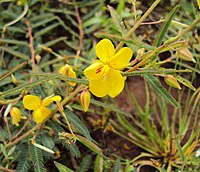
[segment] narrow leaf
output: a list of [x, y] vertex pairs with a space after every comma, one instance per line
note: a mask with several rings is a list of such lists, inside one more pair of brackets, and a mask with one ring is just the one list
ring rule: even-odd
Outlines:
[[174, 7], [168, 15], [165, 21], [162, 25], [159, 31], [159, 33], [157, 37], [156, 38], [154, 45], [156, 47], [160, 46], [165, 35], [171, 23], [173, 18], [177, 12], [180, 7], [180, 5], [178, 5]]
[[16, 51], [14, 50], [9, 47], [4, 47], [0, 46], [0, 50], [5, 51], [8, 53], [12, 54], [12, 55], [20, 58], [27, 61], [29, 60], [29, 58], [26, 54], [20, 53], [22, 52]]
[[102, 156], [101, 155], [97, 155], [95, 159], [94, 170], [94, 172], [103, 172], [103, 164], [104, 160]]
[[91, 138], [89, 130], [87, 128], [79, 118], [72, 112], [66, 109], [65, 112], [69, 121], [73, 124], [71, 125], [75, 125], [73, 126], [78, 129], [79, 132], [85, 136], [88, 140], [92, 140], [92, 138]]
[[125, 27], [122, 22], [122, 20], [118, 14], [117, 14], [116, 10], [112, 7], [108, 5], [108, 8], [110, 12], [112, 19], [113, 22], [116, 28], [122, 35], [123, 37], [125, 34]]
[[167, 102], [172, 104], [173, 106], [177, 107], [179, 106], [176, 100], [172, 97], [170, 93], [169, 94], [165, 88], [163, 88], [163, 87], [155, 77], [151, 75], [143, 75], [145, 79], [153, 88], [156, 93], [160, 96], [164, 98]]
[[192, 84], [191, 82], [184, 78], [180, 76], [176, 76], [176, 79], [181, 83], [187, 87], [193, 90], [194, 92], [196, 89]]
[[62, 164], [55, 161], [54, 162], [55, 166], [58, 168], [59, 172], [74, 172], [74, 171]]
[[180, 144], [177, 139], [175, 139], [176, 145], [179, 153], [182, 161], [185, 161], [186, 157], [185, 157]]
[[132, 118], [132, 115], [129, 113], [120, 109], [118, 109], [118, 108], [108, 104], [104, 103], [103, 102], [92, 99], [91, 98], [91, 103], [95, 105], [100, 106], [113, 111], [117, 113], [122, 114], [128, 117]]

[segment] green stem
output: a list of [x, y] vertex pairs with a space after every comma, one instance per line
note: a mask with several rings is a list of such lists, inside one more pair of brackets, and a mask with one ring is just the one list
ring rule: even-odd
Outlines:
[[[134, 32], [146, 18], [146, 17], [150, 16], [149, 15], [159, 3], [161, 0], [156, 0], [146, 12], [140, 19], [130, 30], [126, 36], [125, 38], [127, 38], [131, 36]], [[117, 46], [115, 51], [117, 52], [120, 48], [122, 45], [123, 47], [124, 42], [120, 42]]]
[[[38, 124], [31, 129], [27, 132], [13, 141], [9, 143], [6, 145], [5, 146], [6, 149], [16, 144], [22, 140], [23, 139], [27, 137], [32, 134], [35, 130], [39, 128], [48, 120], [58, 111], [57, 107], [53, 110], [52, 111], [49, 117], [48, 117], [42, 122]], [[63, 106], [70, 100], [75, 96], [77, 95], [77, 93], [81, 91], [84, 87], [84, 85], [80, 85], [77, 89], [64, 99], [61, 103]], [[2, 153], [1, 149], [0, 151], [0, 155]]]

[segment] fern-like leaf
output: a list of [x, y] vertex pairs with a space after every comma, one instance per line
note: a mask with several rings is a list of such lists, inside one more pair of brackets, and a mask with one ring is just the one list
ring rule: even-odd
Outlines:
[[77, 172], [87, 172], [90, 166], [91, 162], [91, 155], [86, 155], [83, 159], [81, 163], [79, 169], [78, 167]]
[[19, 160], [19, 161], [16, 168], [16, 172], [28, 172], [31, 166], [30, 162], [28, 156], [29, 158], [29, 155], [28, 146], [22, 146], [21, 149], [22, 150], [21, 153]]
[[117, 159], [115, 163], [114, 168], [112, 172], [116, 172], [120, 171], [120, 159]]
[[90, 135], [90, 133], [87, 128], [79, 118], [72, 112], [66, 109], [65, 112], [69, 121], [73, 124], [71, 125], [75, 125], [73, 126], [76, 127], [80, 133], [84, 135], [87, 139], [91, 141], [92, 139]]
[[35, 172], [46, 172], [46, 170], [44, 166], [43, 156], [42, 153], [41, 149], [38, 148], [31, 144], [29, 144], [29, 150], [32, 163], [33, 163], [34, 169]]

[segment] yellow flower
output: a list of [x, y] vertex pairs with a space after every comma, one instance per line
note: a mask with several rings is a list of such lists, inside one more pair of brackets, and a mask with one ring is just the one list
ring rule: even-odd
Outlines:
[[59, 96], [52, 96], [48, 97], [43, 100], [42, 100], [37, 96], [31, 95], [27, 95], [25, 96], [24, 96], [23, 100], [23, 104], [25, 108], [29, 110], [33, 110], [33, 118], [34, 120], [37, 124], [40, 123], [45, 119], [51, 114], [51, 111], [45, 106], [47, 106], [53, 102], [54, 101], [61, 101], [61, 97]]
[[96, 61], [84, 70], [84, 74], [89, 80], [89, 88], [92, 93], [96, 96], [99, 97], [103, 97], [107, 95], [107, 93], [110, 97], [114, 98], [115, 97], [123, 90], [126, 77], [122, 76], [120, 70], [121, 70], [128, 66], [128, 64], [132, 56], [132, 51], [130, 48], [126, 47], [121, 48], [117, 53], [115, 53], [115, 49], [113, 44], [112, 43], [109, 39], [102, 39], [96, 46], [96, 52], [97, 56], [100, 60]]
[[[59, 67], [58, 73], [63, 75], [67, 77], [76, 78], [76, 74], [73, 70], [72, 66], [71, 66], [67, 64], [66, 65], [60, 68]], [[69, 83], [71, 86], [75, 86], [77, 84], [73, 82], [69, 82]]]
[[26, 117], [22, 116], [20, 110], [16, 107], [12, 107], [10, 111], [10, 113], [12, 120], [12, 124], [18, 126], [19, 126], [19, 121], [20, 123], [21, 119], [26, 119]]
[[200, 0], [197, 0], [197, 3], [200, 10]]

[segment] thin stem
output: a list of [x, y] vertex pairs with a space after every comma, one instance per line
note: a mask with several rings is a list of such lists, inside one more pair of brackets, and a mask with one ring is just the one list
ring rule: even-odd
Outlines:
[[[125, 38], [129, 38], [134, 32], [141, 24], [149, 15], [159, 3], [161, 0], [156, 0], [146, 12], [139, 20], [130, 30], [126, 36]], [[120, 42], [117, 46], [115, 51], [117, 52], [120, 48], [122, 45], [123, 47], [124, 42]]]
[[35, 65], [35, 52], [33, 44], [33, 40], [32, 31], [31, 27], [30, 22], [27, 18], [25, 21], [25, 22], [27, 26], [28, 30], [29, 42], [29, 46], [31, 55], [31, 59], [32, 65]]
[[[5, 146], [6, 149], [16, 144], [22, 140], [23, 139], [27, 137], [32, 134], [35, 130], [39, 128], [49, 119], [58, 111], [57, 107], [53, 110], [52, 111], [49, 117], [48, 117], [42, 122], [38, 124], [24, 134], [13, 141], [9, 143], [6, 145]], [[84, 85], [80, 85], [77, 89], [64, 99], [61, 103], [63, 106], [69, 101], [79, 92], [86, 86]], [[0, 151], [0, 155], [2, 153], [1, 149]]]

